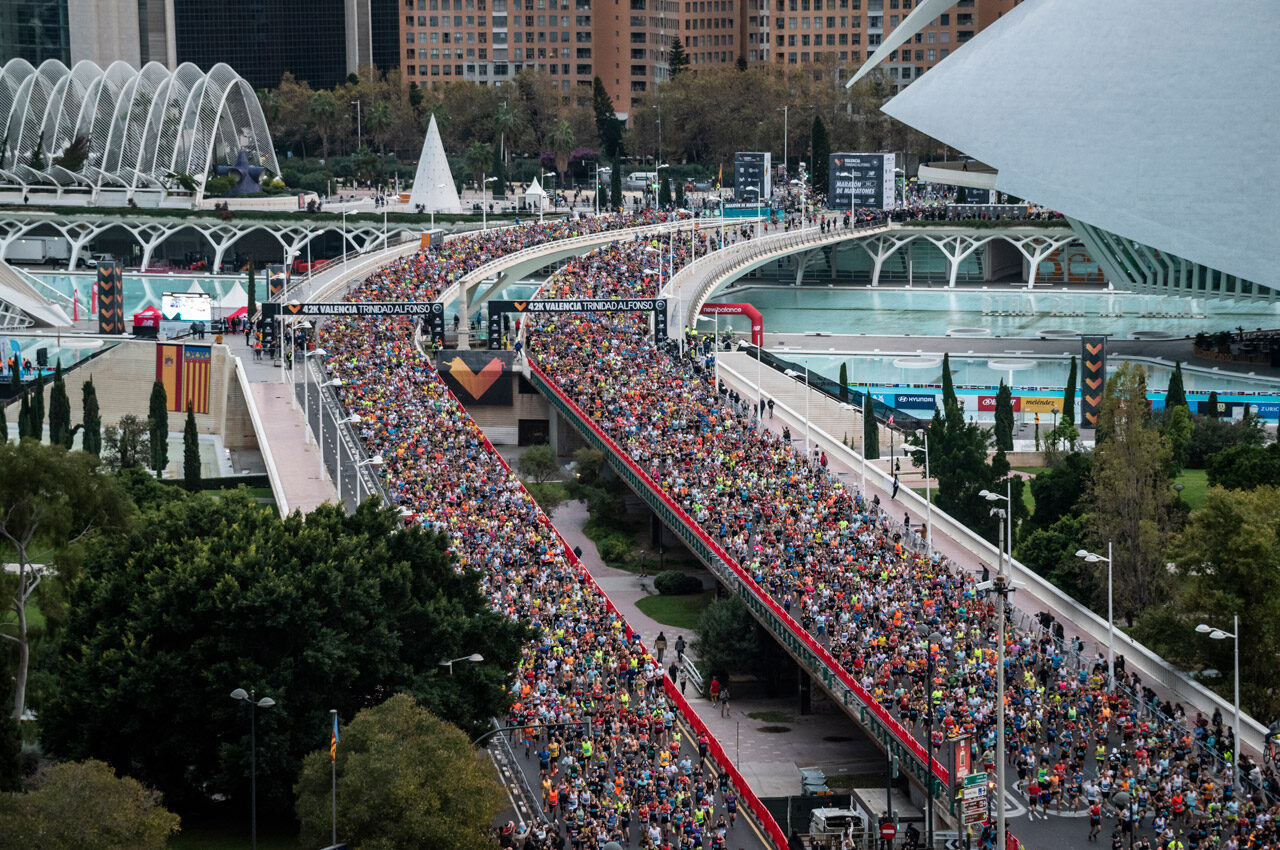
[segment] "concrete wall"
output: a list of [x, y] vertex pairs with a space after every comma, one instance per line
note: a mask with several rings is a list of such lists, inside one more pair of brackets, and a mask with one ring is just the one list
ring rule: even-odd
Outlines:
[[[90, 377], [94, 381], [103, 426], [113, 425], [126, 415], [131, 414], [145, 419], [149, 412], [150, 395], [156, 372], [156, 350], [154, 342], [126, 339], [86, 364], [67, 373], [66, 380], [73, 424], [83, 421], [82, 386]], [[225, 345], [212, 345], [210, 413], [196, 415], [197, 428], [202, 434], [222, 434], [226, 448], [243, 448], [257, 445], [247, 406], [235, 376], [234, 359]], [[169, 431], [181, 431], [185, 424], [185, 413], [169, 412]], [[48, 390], [46, 386], [46, 410], [48, 405]]]
[[494, 445], [518, 445], [519, 423], [521, 419], [542, 420], [551, 420], [550, 406], [544, 397], [536, 392], [521, 392], [520, 387], [521, 383], [517, 375], [511, 375], [508, 379], [512, 381], [512, 407], [503, 407], [474, 405], [467, 407], [467, 411]]

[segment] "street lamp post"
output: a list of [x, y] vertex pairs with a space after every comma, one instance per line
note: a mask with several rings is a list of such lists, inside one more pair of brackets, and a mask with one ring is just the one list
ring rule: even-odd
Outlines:
[[483, 656], [478, 653], [473, 653], [469, 655], [453, 659], [440, 661], [438, 666], [444, 666], [448, 668], [448, 675], [452, 675], [454, 662], [466, 661], [475, 663], [484, 662]]
[[1228, 632], [1224, 630], [1211, 627], [1206, 624], [1201, 624], [1196, 627], [1197, 633], [1206, 634], [1212, 639], [1219, 640], [1230, 638], [1234, 641], [1234, 744], [1232, 751], [1233, 780], [1238, 784], [1240, 780], [1239, 773], [1240, 749], [1242, 745], [1241, 734], [1241, 718], [1239, 676], [1239, 632], [1238, 615], [1233, 615], [1233, 632]]
[[1106, 557], [1081, 549], [1076, 552], [1076, 556], [1090, 563], [1106, 562], [1107, 566], [1108, 610], [1108, 652], [1107, 675], [1107, 688], [1109, 692], [1113, 690], [1115, 665], [1114, 664], [1114, 650], [1115, 642], [1114, 629], [1113, 596], [1112, 544], [1109, 540]]
[[323, 348], [317, 348], [311, 351], [304, 352], [303, 359], [304, 403], [304, 418], [306, 426], [304, 434], [304, 442], [310, 442], [311, 438], [311, 428], [309, 416], [309, 394], [310, 374], [308, 358], [315, 356], [323, 356], [328, 352]]
[[[809, 375], [810, 371], [806, 362], [804, 374], [805, 396], [805, 444], [804, 455], [807, 461], [809, 455], [810, 447], [809, 384]], [[800, 376], [800, 373], [794, 370], [786, 370], [784, 374], [797, 380]]]
[[365, 467], [379, 467], [383, 465], [384, 461], [382, 455], [376, 455], [366, 460], [357, 462], [356, 467], [356, 501], [358, 506], [362, 498], [361, 487], [361, 479], [359, 470]]
[[927, 680], [926, 691], [927, 709], [925, 721], [927, 738], [928, 766], [927, 790], [929, 803], [927, 825], [927, 846], [932, 849], [934, 845], [934, 786], [933, 767], [934, 739], [933, 732], [935, 705], [933, 696], [935, 661], [933, 644], [941, 644], [943, 636], [925, 623], [918, 623], [916, 632], [926, 640], [927, 664]]
[[[996, 847], [1000, 850], [1007, 848], [1006, 786], [1005, 699], [1006, 684], [1005, 679], [1005, 611], [1010, 585], [1003, 551], [1001, 551], [998, 570], [992, 589], [997, 595], [998, 644], [997, 651], [997, 699], [996, 703], [997, 721], [996, 761], [997, 783], [996, 793], [997, 809], [997, 825]], [[1006, 523], [1011, 526], [1011, 482], [1007, 481], [1007, 492], [1004, 496], [984, 489], [978, 494], [988, 501], [1004, 500], [1007, 508], [993, 508], [991, 512], [1000, 518], [999, 548], [1003, 550]]]
[[251, 727], [251, 849], [256, 850], [256, 710], [260, 708], [265, 709], [275, 705], [275, 701], [268, 697], [255, 700], [255, 692], [253, 688], [247, 692], [242, 688], [237, 688], [230, 694], [231, 698], [246, 701], [250, 705]]
[[928, 548], [932, 551], [932, 532], [933, 528], [931, 518], [931, 483], [928, 441], [928, 432], [924, 429], [923, 446], [918, 446], [904, 441], [902, 445], [905, 454], [908, 450], [924, 452], [925, 461], [926, 491], [926, 536]]
[[775, 111], [783, 111], [784, 115], [784, 149], [783, 166], [786, 170], [788, 161], [788, 116], [789, 104], [782, 107], [776, 108]]
[[483, 179], [482, 184], [482, 230], [487, 230], [487, 198], [488, 184], [497, 181], [496, 176]]
[[[336, 749], [335, 755], [331, 757], [331, 846], [337, 846], [336, 833]], [[337, 709], [330, 709], [334, 746], [336, 747], [338, 730]]]

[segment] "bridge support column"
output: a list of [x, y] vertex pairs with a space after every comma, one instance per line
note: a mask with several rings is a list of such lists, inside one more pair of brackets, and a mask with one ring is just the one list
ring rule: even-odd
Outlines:
[[799, 684], [799, 713], [802, 715], [808, 715], [812, 713], [812, 699], [813, 681], [811, 676], [797, 665], [800, 679]]
[[995, 238], [992, 234], [981, 238], [964, 234], [957, 234], [938, 237], [926, 235], [925, 237], [939, 249], [948, 260], [949, 266], [949, 275], [948, 288], [953, 288], [957, 285], [959, 264], [978, 248]]

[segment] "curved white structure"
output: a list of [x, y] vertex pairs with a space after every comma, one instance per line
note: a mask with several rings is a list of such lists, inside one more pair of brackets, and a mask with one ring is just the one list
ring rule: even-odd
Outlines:
[[[95, 198], [102, 189], [122, 190], [127, 198], [142, 190], [164, 195], [181, 187], [171, 175], [190, 175], [200, 189], [216, 165], [233, 165], [241, 149], [247, 152], [249, 161], [279, 175], [279, 168], [264, 115], [252, 87], [225, 64], [217, 64], [206, 74], [188, 62], [171, 72], [156, 62], [137, 69], [119, 61], [104, 69], [86, 60], [70, 68], [52, 59], [35, 68], [23, 59], [13, 59], [0, 68], [0, 187], [53, 189], [59, 195], [70, 187], [92, 192]], [[53, 163], [80, 136], [88, 142], [88, 160], [74, 171]]]

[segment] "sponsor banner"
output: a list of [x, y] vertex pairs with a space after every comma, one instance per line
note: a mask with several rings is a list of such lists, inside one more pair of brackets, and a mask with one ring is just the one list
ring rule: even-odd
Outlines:
[[932, 393], [897, 393], [892, 404], [896, 408], [906, 410], [920, 410], [933, 411], [936, 407], [937, 394]]
[[[734, 200], [739, 201], [768, 201], [772, 193], [772, 161], [770, 152], [736, 152], [734, 158]], [[748, 191], [749, 187], [757, 191]]]
[[611, 311], [650, 311], [654, 318], [654, 338], [656, 343], [660, 344], [666, 341], [668, 334], [667, 299], [563, 299], [559, 300], [491, 300], [487, 303], [489, 349], [494, 350], [502, 348], [503, 316], [509, 313], [557, 313]]
[[890, 209], [895, 205], [895, 184], [894, 180], [895, 154], [867, 153], [835, 153], [829, 155], [829, 178], [828, 195], [830, 208], [847, 210], [855, 208]]
[[1106, 377], [1106, 336], [1087, 335], [1081, 337], [1082, 352], [1081, 357], [1081, 378], [1080, 425], [1085, 428], [1096, 428]]
[[1252, 406], [1252, 410], [1259, 416], [1265, 419], [1272, 420], [1280, 419], [1280, 403], [1260, 403]]
[[267, 322], [264, 328], [264, 344], [267, 333], [274, 333], [272, 320], [281, 316], [288, 317], [356, 316], [365, 317], [398, 316], [417, 316], [422, 318], [426, 335], [440, 345], [444, 340], [444, 304], [440, 302], [310, 302], [303, 303], [291, 302], [282, 305], [276, 302], [263, 302], [262, 307], [263, 317]]
[[[1024, 412], [1041, 413], [1053, 413], [1062, 409], [1063, 401], [1062, 396], [1049, 397], [1015, 396], [1014, 401], [1016, 405], [1020, 402], [1020, 410]], [[1019, 409], [1015, 405], [1015, 410]]]
[[[996, 401], [997, 397], [993, 395], [986, 395], [978, 397], [978, 408], [979, 412], [994, 412], [996, 409]], [[1017, 413], [1022, 410], [1021, 401], [1021, 397], [1013, 396], [1011, 400], [1013, 412]]]
[[464, 406], [511, 406], [513, 397], [511, 375], [514, 352], [481, 350], [477, 351], [449, 350], [441, 353], [437, 365], [437, 370], [449, 388]]
[[1243, 402], [1235, 401], [1227, 401], [1217, 400], [1215, 409], [1207, 399], [1196, 403], [1196, 413], [1203, 416], [1215, 416], [1219, 418], [1234, 418], [1235, 412], [1243, 406]]

